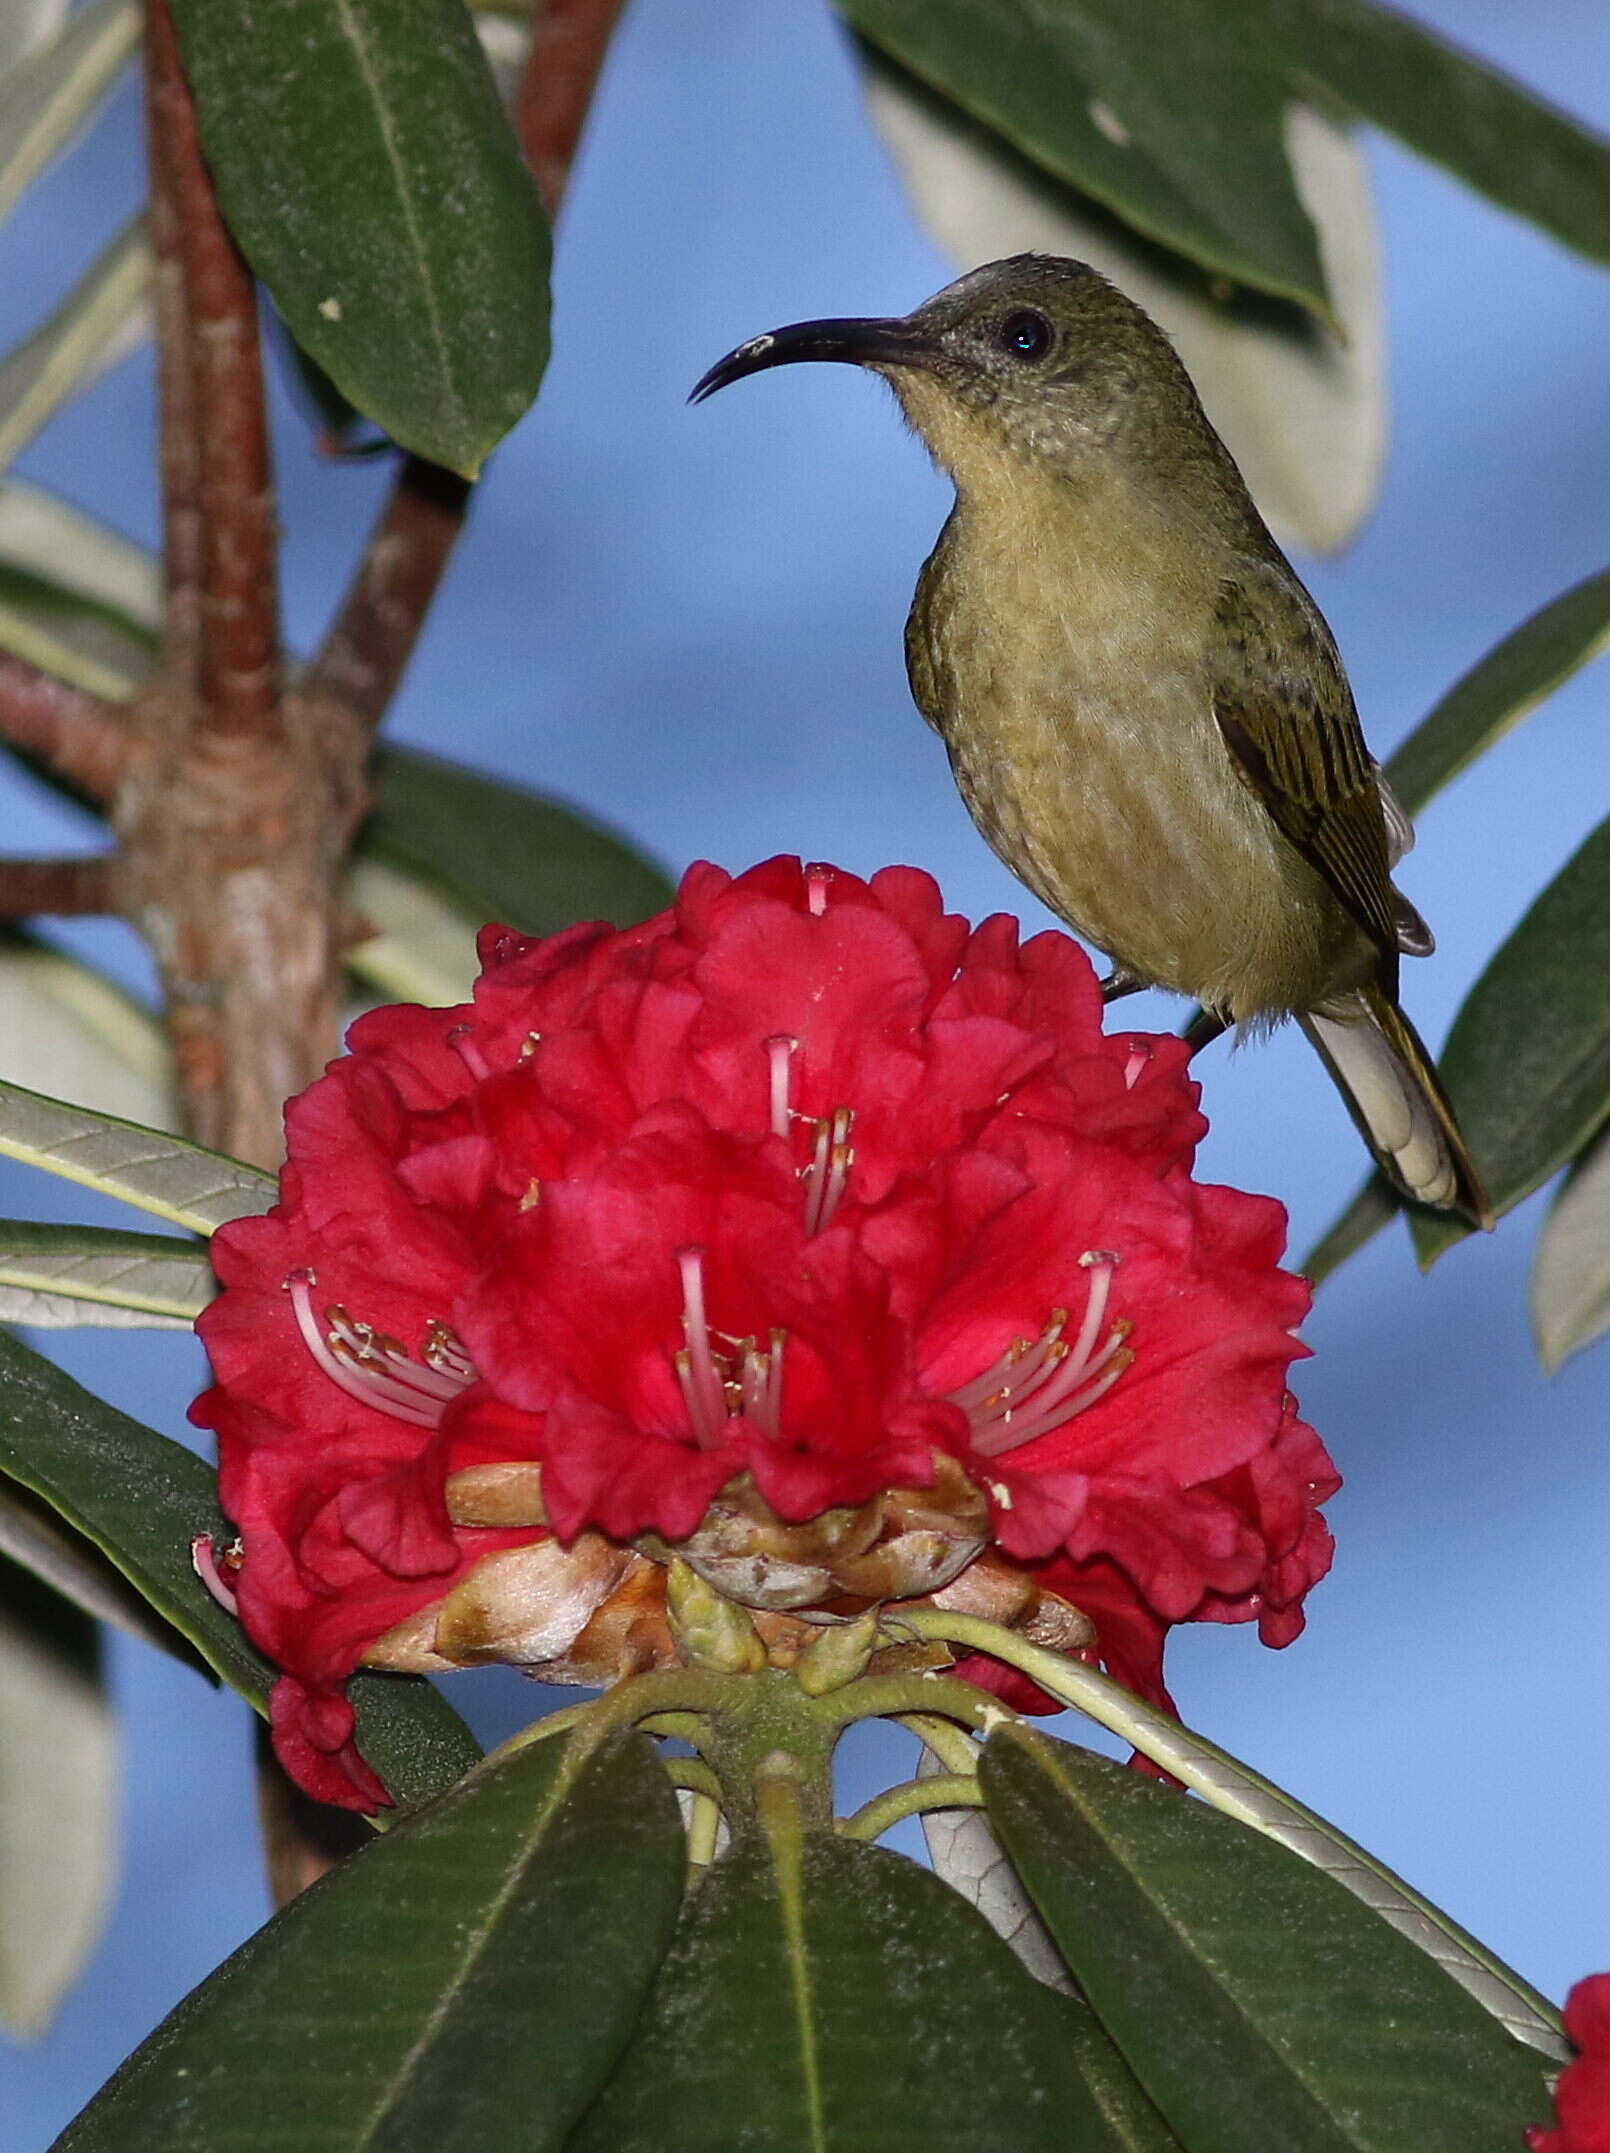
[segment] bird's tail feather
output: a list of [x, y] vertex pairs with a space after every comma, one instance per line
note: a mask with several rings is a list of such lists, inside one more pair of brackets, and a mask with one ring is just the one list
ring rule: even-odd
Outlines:
[[1461, 1213], [1485, 1231], [1495, 1223], [1491, 1206], [1429, 1052], [1396, 1002], [1373, 983], [1327, 1009], [1302, 1015], [1299, 1022], [1327, 1065], [1379, 1166], [1399, 1191], [1416, 1202]]

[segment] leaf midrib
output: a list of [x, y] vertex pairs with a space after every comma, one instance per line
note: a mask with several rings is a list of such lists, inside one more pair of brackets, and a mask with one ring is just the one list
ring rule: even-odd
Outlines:
[[1031, 1756], [1064, 1795], [1153, 1914], [1155, 1920], [1200, 1969], [1211, 1985], [1252, 2035], [1257, 2046], [1276, 2064], [1309, 2104], [1343, 2153], [1354, 2153], [1334, 2112], [1294, 2059], [1268, 2036], [1236, 1992], [1228, 1987], [1186, 1929], [1182, 1929], [1169, 1909], [1147, 1890], [1140, 1875], [1118, 1842], [1109, 1836], [1100, 1817], [1092, 1814], [1056, 1757], [1035, 1756], [1036, 1745], [1025, 1745]]
[[442, 396], [461, 435], [467, 431], [466, 415], [452, 370], [436, 284], [410, 184], [408, 168], [397, 146], [390, 110], [383, 93], [382, 77], [372, 62], [368, 40], [349, 0], [335, 0], [339, 21], [349, 43], [355, 65], [372, 102], [382, 146], [395, 182], [398, 201], [418, 266], [428, 330], [435, 351]]
[[451, 1980], [441, 1990], [392, 2078], [352, 2142], [351, 2153], [362, 2153], [374, 2143], [375, 2135], [403, 2099], [418, 2067], [488, 1948], [503, 1914], [563, 1806], [585, 1761], [572, 1752], [565, 1760], [529, 1833], [517, 1841], [503, 1884], [494, 1895], [478, 1928], [472, 1933]]

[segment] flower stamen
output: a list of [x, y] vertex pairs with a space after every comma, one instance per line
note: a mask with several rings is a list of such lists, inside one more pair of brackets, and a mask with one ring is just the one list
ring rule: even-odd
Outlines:
[[1143, 1071], [1153, 1058], [1151, 1049], [1142, 1045], [1139, 1041], [1132, 1041], [1129, 1054], [1124, 1067], [1123, 1080], [1127, 1089], [1132, 1089]]
[[413, 1359], [399, 1341], [352, 1317], [337, 1303], [324, 1309], [322, 1326], [311, 1297], [317, 1279], [311, 1270], [299, 1267], [284, 1279], [298, 1329], [316, 1363], [344, 1392], [363, 1403], [413, 1425], [435, 1429], [440, 1424], [446, 1405], [477, 1378], [473, 1366], [447, 1325], [435, 1319], [427, 1326], [424, 1364]]
[[454, 1028], [447, 1035], [447, 1043], [458, 1055], [472, 1075], [479, 1081], [486, 1081], [494, 1073], [473, 1037], [471, 1027], [463, 1025]]
[[764, 1043], [769, 1062], [769, 1122], [772, 1133], [786, 1141], [790, 1132], [791, 1061], [799, 1046], [798, 1039], [786, 1035], [772, 1035]]
[[1112, 1324], [1098, 1346], [1118, 1258], [1112, 1251], [1086, 1251], [1078, 1261], [1091, 1276], [1079, 1332], [1070, 1344], [1063, 1336], [1069, 1311], [1056, 1308], [1037, 1340], [1017, 1339], [991, 1368], [947, 1396], [969, 1416], [974, 1454], [995, 1457], [1066, 1424], [1111, 1389], [1134, 1358], [1126, 1343], [1132, 1326], [1124, 1318]]
[[[787, 1332], [773, 1329], [764, 1353], [753, 1335], [739, 1338], [711, 1330], [708, 1322], [703, 1279], [703, 1249], [693, 1246], [677, 1252], [684, 1292], [683, 1325], [685, 1344], [672, 1357], [696, 1441], [701, 1448], [713, 1448], [724, 1438], [730, 1418], [743, 1416], [774, 1437], [780, 1433], [782, 1361]], [[712, 1336], [722, 1339], [731, 1352], [716, 1352], [710, 1343]]]
[[840, 1107], [814, 1124], [813, 1158], [801, 1172], [806, 1188], [805, 1232], [812, 1236], [827, 1227], [846, 1193], [856, 1154], [848, 1142], [856, 1116], [849, 1107]]

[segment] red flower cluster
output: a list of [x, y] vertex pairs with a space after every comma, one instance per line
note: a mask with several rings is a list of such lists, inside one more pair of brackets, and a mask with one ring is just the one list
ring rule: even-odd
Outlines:
[[1561, 2075], [1555, 2094], [1558, 2129], [1531, 2129], [1525, 2134], [1532, 2153], [1610, 2153], [1610, 1972], [1583, 1979], [1572, 1989], [1564, 2010], [1565, 2030], [1580, 2053]]
[[[439, 1666], [477, 1656], [437, 1621], [479, 1578], [543, 1576], [566, 1610], [523, 1616], [531, 1636], [504, 1656], [553, 1664], [619, 1578], [629, 1543], [659, 1553], [738, 1513], [770, 1521], [776, 1548], [827, 1512], [839, 1545], [864, 1547], [888, 1490], [963, 1489], [973, 1506], [970, 1541], [907, 1514], [877, 1596], [947, 1585], [982, 1540], [1094, 1623], [1093, 1657], [1155, 1699], [1171, 1623], [1257, 1619], [1268, 1643], [1287, 1643], [1331, 1552], [1317, 1509], [1338, 1480], [1285, 1388], [1308, 1288], [1279, 1266], [1285, 1219], [1277, 1203], [1189, 1178], [1203, 1123], [1179, 1041], [1103, 1032], [1098, 983], [1078, 946], [1051, 932], [1024, 943], [1004, 915], [971, 931], [915, 869], [857, 877], [778, 858], [735, 879], [705, 864], [689, 871], [671, 910], [626, 933], [589, 925], [537, 942], [488, 928], [472, 1007], [382, 1009], [354, 1026], [348, 1055], [287, 1109], [289, 1158], [274, 1211], [224, 1228], [213, 1243], [223, 1292], [200, 1322], [217, 1381], [193, 1412], [220, 1435], [222, 1502], [243, 1536], [234, 1581], [246, 1630], [287, 1673], [274, 1692], [275, 1740], [292, 1775], [322, 1799], [369, 1806], [384, 1795], [355, 1749], [343, 1682], [359, 1663]], [[799, 1605], [778, 1587], [767, 1558], [720, 1574], [770, 1578], [756, 1605]], [[565, 1552], [592, 1549], [585, 1589]]]

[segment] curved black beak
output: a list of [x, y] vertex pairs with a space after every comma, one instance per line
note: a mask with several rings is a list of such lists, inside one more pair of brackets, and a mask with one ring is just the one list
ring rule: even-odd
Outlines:
[[741, 378], [775, 366], [806, 361], [832, 361], [864, 366], [920, 367], [931, 362], [937, 353], [933, 339], [903, 319], [852, 318], [811, 321], [781, 327], [743, 343], [712, 366], [691, 392], [689, 402], [697, 403]]

